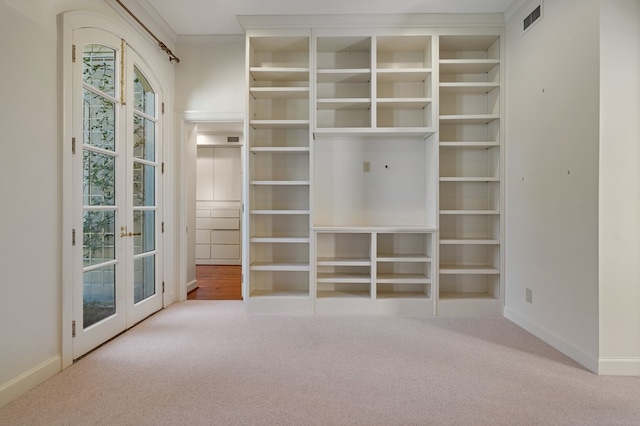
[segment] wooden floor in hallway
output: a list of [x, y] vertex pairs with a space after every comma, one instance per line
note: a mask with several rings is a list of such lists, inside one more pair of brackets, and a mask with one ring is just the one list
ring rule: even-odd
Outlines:
[[241, 291], [241, 265], [196, 265], [196, 277], [198, 288], [188, 293], [187, 300], [242, 300]]

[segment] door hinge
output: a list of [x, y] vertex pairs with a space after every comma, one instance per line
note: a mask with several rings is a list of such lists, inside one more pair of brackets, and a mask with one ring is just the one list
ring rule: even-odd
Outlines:
[[241, 208], [241, 212], [244, 213], [244, 203], [242, 203]]
[[72, 337], [76, 337], [76, 322], [74, 319], [72, 322]]
[[165, 225], [164, 221], [162, 222], [161, 223], [161, 232], [164, 233], [165, 231]]
[[163, 161], [161, 164], [161, 173], [164, 174], [165, 170], [165, 164]]
[[241, 274], [241, 283], [244, 283], [244, 274]]
[[72, 137], [72, 154], [75, 154], [76, 152], [76, 138], [74, 137]]
[[165, 112], [165, 104], [163, 101], [161, 104], [161, 113], [164, 114]]
[[163, 280], [162, 285], [162, 292], [164, 295], [165, 291], [165, 283]]
[[72, 45], [72, 62], [75, 63], [76, 61], [76, 45], [74, 45], [76, 44]]
[[72, 245], [75, 246], [76, 244], [76, 230], [74, 229], [72, 229]]

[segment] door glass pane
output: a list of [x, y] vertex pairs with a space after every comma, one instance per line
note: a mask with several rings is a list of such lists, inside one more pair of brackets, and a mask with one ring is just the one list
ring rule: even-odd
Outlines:
[[142, 117], [134, 113], [134, 157], [151, 161], [155, 161], [155, 122], [151, 120]]
[[133, 175], [133, 198], [134, 206], [145, 206], [147, 207], [155, 205], [155, 166], [142, 164], [134, 161], [133, 168], [134, 168]]
[[115, 211], [97, 211], [85, 210], [83, 220], [83, 264], [85, 267], [109, 261], [115, 259]]
[[114, 49], [102, 45], [92, 44], [84, 46], [83, 59], [83, 82], [115, 98], [115, 77], [116, 53]]
[[112, 151], [115, 150], [115, 104], [107, 98], [96, 94], [88, 90], [84, 90], [83, 97], [83, 143], [85, 144]]
[[138, 210], [134, 212], [134, 254], [139, 254], [155, 250], [155, 211], [151, 210]]
[[151, 86], [147, 80], [137, 67], [134, 67], [134, 82], [133, 86], [134, 96], [134, 108], [138, 111], [155, 118], [155, 94]]
[[115, 201], [115, 157], [108, 155], [95, 152], [85, 149], [83, 152], [83, 204], [86, 206], [113, 206]]
[[155, 255], [151, 255], [146, 257], [135, 259], [134, 264], [134, 303], [137, 303], [155, 294]]
[[83, 328], [86, 328], [98, 322], [115, 314], [116, 310], [115, 305], [115, 294], [116, 290], [115, 283], [115, 271], [116, 265], [109, 265], [98, 269], [87, 271], [83, 273]]

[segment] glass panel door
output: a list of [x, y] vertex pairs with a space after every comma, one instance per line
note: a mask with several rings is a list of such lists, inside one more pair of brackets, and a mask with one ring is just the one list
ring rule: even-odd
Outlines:
[[83, 29], [74, 31], [76, 54], [80, 59], [74, 65], [74, 135], [80, 140], [72, 159], [73, 190], [75, 242], [73, 254], [74, 279], [73, 314], [75, 326], [73, 357], [78, 357], [162, 308], [161, 231], [159, 203], [160, 185], [158, 98], [153, 82], [139, 57], [130, 48], [126, 53], [127, 63], [121, 63], [123, 42], [109, 33], [94, 29]]
[[[150, 81], [136, 63], [128, 78], [131, 83], [132, 91], [130, 95], [132, 108], [131, 113], [132, 125], [131, 130], [132, 144], [129, 151], [131, 176], [131, 222], [133, 226], [132, 252], [133, 270], [133, 291], [129, 302], [130, 310], [128, 322], [131, 325], [149, 315], [162, 307], [162, 290], [158, 291], [159, 264], [158, 260], [160, 227], [158, 221], [158, 189], [159, 165], [157, 161], [158, 109], [157, 96]], [[131, 56], [135, 64], [137, 58], [132, 51]]]
[[74, 203], [77, 207], [75, 217], [74, 250], [74, 312], [75, 332], [73, 356], [77, 357], [123, 330], [125, 323], [123, 286], [126, 281], [123, 265], [124, 247], [120, 240], [120, 228], [124, 219], [123, 214], [124, 197], [121, 153], [123, 146], [120, 118], [121, 104], [117, 96], [120, 78], [120, 40], [110, 34], [95, 30], [78, 31], [75, 39], [77, 60], [74, 66], [74, 132], [77, 144], [73, 160]]

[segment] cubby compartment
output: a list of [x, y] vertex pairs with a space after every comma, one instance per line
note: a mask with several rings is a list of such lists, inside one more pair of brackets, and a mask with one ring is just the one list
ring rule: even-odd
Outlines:
[[249, 140], [251, 144], [250, 151], [254, 153], [259, 152], [270, 152], [274, 153], [279, 152], [309, 152], [309, 132], [308, 126], [302, 128], [288, 127], [266, 128], [249, 128]]
[[376, 296], [381, 299], [390, 298], [431, 298], [433, 267], [432, 263], [433, 233], [411, 233], [407, 232], [395, 233], [378, 232], [376, 236]]
[[467, 299], [494, 299], [499, 302], [500, 296], [500, 282], [499, 275], [495, 273], [491, 274], [441, 274], [439, 284], [439, 300], [445, 300], [450, 299], [454, 300]]
[[454, 214], [450, 215], [440, 215], [440, 245], [444, 244], [452, 240], [490, 240], [498, 244], [500, 240], [500, 215], [495, 215]]
[[397, 129], [400, 133], [403, 128], [416, 129], [416, 133], [421, 129], [425, 129], [424, 132], [429, 132], [433, 126], [432, 121], [432, 110], [431, 99], [386, 99], [384, 100], [378, 99], [377, 106], [377, 128], [382, 129]]
[[255, 242], [250, 245], [251, 251], [251, 270], [265, 269], [296, 270], [309, 270], [309, 245], [304, 243], [289, 243], [285, 242], [275, 243], [257, 243]]
[[474, 274], [495, 274], [499, 273], [500, 263], [499, 265], [500, 255], [499, 246], [490, 244], [471, 244], [462, 243], [458, 244], [445, 244], [440, 246], [440, 265], [441, 273]]
[[250, 100], [250, 107], [251, 115], [250, 120], [259, 122], [268, 120], [273, 121], [281, 121], [285, 120], [300, 121], [309, 121], [309, 112], [308, 99], [292, 98], [256, 98], [252, 97]]
[[316, 277], [317, 297], [371, 297], [371, 234], [346, 232], [348, 233], [317, 232], [316, 237], [316, 253], [317, 257], [316, 266]]
[[441, 122], [439, 130], [440, 148], [467, 148], [471, 149], [476, 148], [484, 149], [492, 147], [496, 147], [500, 145], [500, 120], [492, 120], [487, 123], [469, 123]]
[[316, 239], [317, 248], [316, 253], [319, 265], [326, 266], [340, 266], [346, 263], [350, 266], [354, 266], [358, 267], [371, 265], [371, 236], [369, 233], [349, 232], [338, 233], [336, 232], [317, 232]]
[[309, 183], [309, 154], [305, 152], [275, 153], [270, 152], [253, 152], [250, 157], [250, 180], [252, 183], [259, 182], [270, 182], [289, 181], [301, 183]]
[[470, 88], [464, 88], [466, 91], [460, 90], [456, 91], [444, 90], [441, 82], [440, 95], [440, 116], [461, 115], [483, 115], [498, 118], [500, 111], [500, 89], [496, 88], [486, 91], [477, 91]]
[[339, 69], [343, 70], [348, 69], [371, 69], [371, 37], [365, 36], [323, 36], [317, 38], [317, 52], [316, 61], [318, 70], [333, 69]]
[[267, 184], [253, 183], [251, 193], [251, 205], [253, 210], [285, 210], [308, 211], [310, 207], [309, 204], [309, 185], [296, 183], [292, 184], [284, 184], [280, 183], [276, 184]]
[[495, 34], [472, 34], [468, 35], [464, 34], [453, 34], [451, 35], [441, 35], [439, 38], [439, 53], [440, 61], [457, 60], [465, 61], [482, 60], [500, 60], [500, 36]]
[[[255, 36], [249, 38], [249, 44], [250, 72], [254, 72], [255, 68], [267, 70], [273, 73], [281, 72], [292, 72], [296, 69], [307, 69], [308, 72], [310, 58], [309, 53], [309, 37], [303, 36]], [[270, 79], [278, 79], [272, 76]]]
[[441, 212], [454, 211], [476, 211], [499, 212], [500, 206], [500, 189], [499, 182], [457, 181], [455, 182], [441, 182], [440, 189], [440, 208]]
[[318, 103], [318, 108], [316, 112], [316, 125], [317, 129], [363, 129], [370, 128], [372, 122], [371, 118], [370, 101], [362, 102], [355, 100], [347, 100], [336, 102]]
[[440, 171], [441, 181], [451, 178], [462, 178], [460, 180], [476, 178], [479, 180], [499, 180], [500, 176], [500, 152], [499, 148], [477, 149], [461, 147], [458, 149], [441, 149], [440, 156]]
[[285, 298], [292, 297], [303, 297], [310, 298], [309, 287], [309, 272], [303, 271], [256, 269], [250, 269], [250, 280], [251, 284], [250, 295], [251, 298], [269, 297], [281, 297]]
[[308, 214], [291, 214], [287, 215], [267, 214], [252, 214], [250, 217], [250, 242], [261, 242], [265, 243], [270, 242], [301, 242], [310, 243], [310, 227]]
[[377, 36], [376, 43], [377, 57], [376, 64], [378, 69], [430, 69], [432, 65], [432, 38], [428, 35], [391, 35], [385, 36]]

